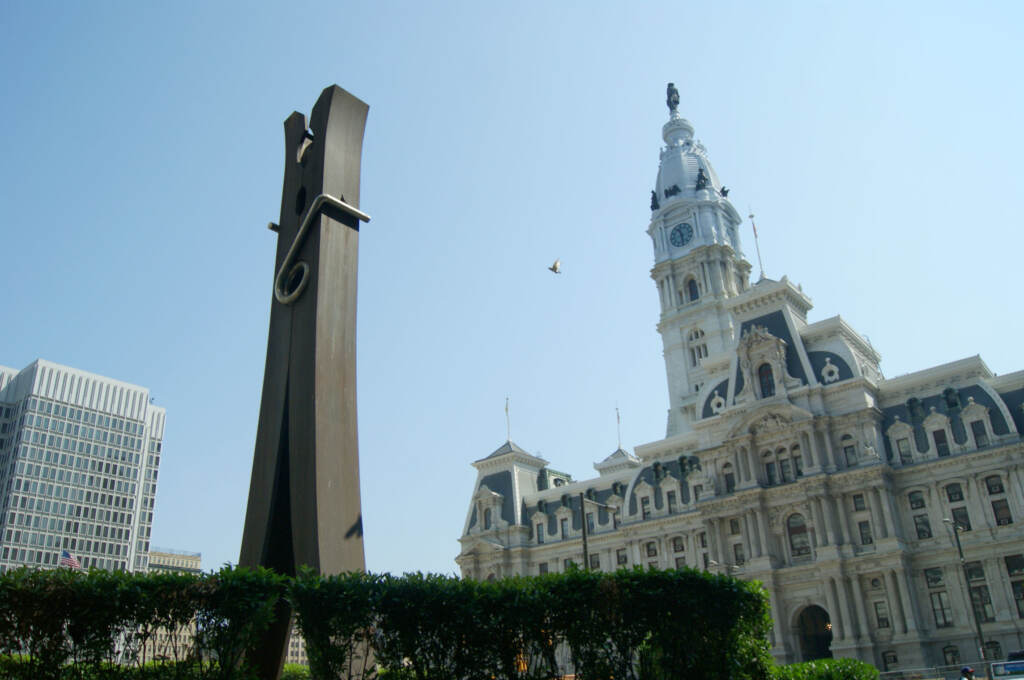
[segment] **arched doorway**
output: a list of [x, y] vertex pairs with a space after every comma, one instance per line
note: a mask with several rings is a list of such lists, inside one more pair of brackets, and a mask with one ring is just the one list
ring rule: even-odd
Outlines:
[[830, 648], [833, 636], [829, 616], [824, 609], [816, 605], [812, 605], [805, 608], [800, 614], [797, 620], [797, 631], [802, 661], [808, 661], [823, 658], [832, 658], [832, 653]]

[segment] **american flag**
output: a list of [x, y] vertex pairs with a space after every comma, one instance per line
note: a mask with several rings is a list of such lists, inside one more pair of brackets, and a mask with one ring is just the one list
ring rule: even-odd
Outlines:
[[81, 565], [78, 559], [72, 556], [67, 550], [62, 550], [59, 565], [76, 569], [80, 569]]

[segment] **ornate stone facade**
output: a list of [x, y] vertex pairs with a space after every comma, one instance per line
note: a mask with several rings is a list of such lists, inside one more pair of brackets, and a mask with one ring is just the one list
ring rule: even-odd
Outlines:
[[[1024, 371], [996, 377], [977, 356], [891, 379], [882, 377], [877, 350], [838, 316], [809, 324], [810, 299], [786, 278], [749, 283], [750, 266], [741, 251], [737, 228], [740, 220], [687, 121], [673, 110], [662, 132], [665, 140], [648, 230], [654, 246], [653, 278], [662, 304], [658, 329], [663, 339], [670, 400], [666, 439], [635, 447], [635, 455], [620, 449], [596, 465], [598, 477], [580, 481], [550, 470], [546, 461], [509, 442], [473, 465], [479, 470], [456, 561], [465, 577], [481, 579], [562, 570], [582, 560], [582, 527], [588, 525], [590, 567], [608, 570], [634, 565], [709, 569], [763, 582], [772, 600], [772, 652], [781, 663], [827, 655], [855, 657], [889, 670], [977, 661], [979, 655], [972, 612], [977, 615], [990, 658], [1024, 646], [1024, 391]], [[952, 531], [958, 525], [966, 563], [962, 569]]]

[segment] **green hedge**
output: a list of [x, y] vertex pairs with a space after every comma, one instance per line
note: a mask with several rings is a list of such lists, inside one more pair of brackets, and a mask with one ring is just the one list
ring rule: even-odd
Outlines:
[[879, 680], [879, 672], [874, 666], [858, 660], [842, 658], [840, 659], [825, 659], [774, 667], [772, 674], [773, 680]]
[[[584, 680], [766, 679], [803, 680], [810, 675], [773, 675], [766, 638], [770, 623], [766, 596], [759, 585], [693, 570], [594, 572], [572, 570], [567, 573], [479, 582], [434, 575], [411, 574], [402, 577], [356, 573], [324, 578], [307, 571], [290, 580], [263, 569], [226, 568], [207, 575], [131, 574], [121, 572], [19, 569], [0, 576], [0, 655], [0, 677], [46, 680], [138, 679], [231, 680], [253, 677], [244, 659], [273, 621], [279, 598], [287, 598], [306, 643], [310, 674], [288, 667], [286, 678], [351, 678], [376, 669], [390, 680], [544, 680], [569, 672]], [[153, 647], [158, 629], [180, 631], [181, 655]]]

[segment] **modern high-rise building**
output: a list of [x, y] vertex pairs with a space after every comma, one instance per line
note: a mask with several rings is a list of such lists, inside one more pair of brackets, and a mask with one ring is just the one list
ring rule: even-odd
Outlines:
[[[631, 567], [694, 567], [761, 581], [771, 597], [773, 655], [782, 663], [834, 656], [860, 658], [888, 671], [976, 661], [982, 649], [989, 660], [1024, 645], [1024, 371], [995, 376], [977, 355], [893, 378], [883, 377], [876, 348], [839, 316], [810, 321], [811, 298], [789, 279], [752, 281], [737, 231], [741, 222], [690, 123], [676, 112], [670, 89], [670, 115], [662, 130], [664, 145], [644, 229], [653, 245], [652, 276], [658, 296], [669, 405], [665, 439], [618, 451], [594, 464], [598, 476], [580, 481], [548, 468], [548, 462], [509, 441], [472, 465], [478, 470], [456, 560], [464, 577], [482, 579], [562, 570], [573, 563], [603, 570]], [[980, 339], [987, 331], [985, 319], [974, 319]]]
[[135, 571], [148, 569], [149, 545], [166, 412], [151, 403], [149, 389], [39, 359], [20, 371], [0, 366], [0, 573], [22, 565], [46, 568], [66, 565]]

